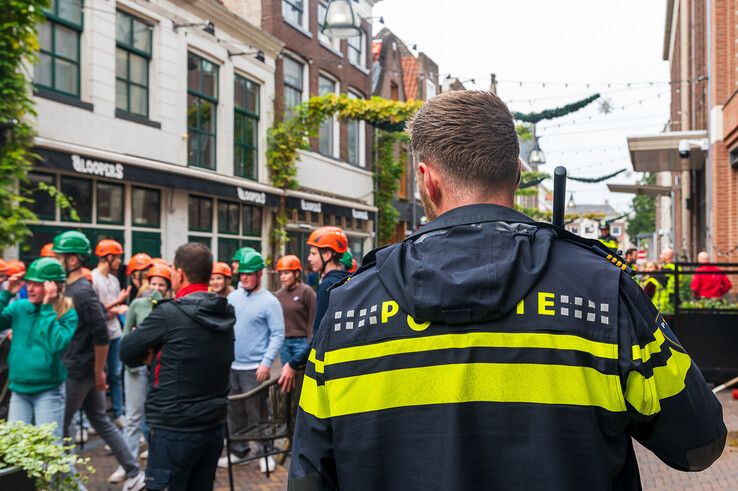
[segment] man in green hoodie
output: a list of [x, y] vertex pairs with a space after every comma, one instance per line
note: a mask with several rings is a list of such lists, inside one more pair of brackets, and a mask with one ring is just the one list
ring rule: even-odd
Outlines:
[[[9, 277], [7, 289], [0, 292], [0, 330], [12, 329], [13, 337], [8, 358], [9, 376], [9, 387], [12, 392], [8, 420], [40, 425], [48, 423], [56, 423], [55, 433], [60, 441], [63, 433], [65, 383], [67, 372], [61, 360], [61, 354], [71, 340], [77, 327], [78, 317], [70, 299], [63, 297], [66, 274], [60, 263], [52, 258], [42, 258], [33, 262], [26, 273], [19, 273]], [[25, 283], [27, 287], [28, 298], [9, 303]]]

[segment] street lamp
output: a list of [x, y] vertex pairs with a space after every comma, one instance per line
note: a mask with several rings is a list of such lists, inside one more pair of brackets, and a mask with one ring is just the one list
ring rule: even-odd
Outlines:
[[546, 163], [545, 155], [540, 148], [538, 139], [536, 133], [536, 128], [534, 123], [532, 130], [533, 143], [533, 147], [529, 155], [528, 162], [531, 166], [535, 168]]
[[341, 39], [347, 39], [361, 35], [360, 23], [361, 19], [355, 11], [353, 3], [358, 0], [331, 0], [327, 7], [324, 24], [321, 27], [321, 32], [332, 38]]

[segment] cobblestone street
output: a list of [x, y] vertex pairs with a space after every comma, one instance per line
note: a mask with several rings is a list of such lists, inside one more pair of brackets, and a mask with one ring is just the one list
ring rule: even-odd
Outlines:
[[[687, 473], [674, 470], [665, 465], [652, 454], [639, 445], [635, 445], [641, 472], [641, 481], [645, 490], [738, 490], [738, 438], [730, 438], [722, 457], [707, 471], [699, 473]], [[235, 489], [241, 491], [254, 491], [283, 490], [287, 488], [287, 468], [279, 465], [269, 478], [259, 471], [258, 461], [233, 467]], [[116, 464], [112, 456], [106, 454], [98, 439], [92, 441], [84, 455], [91, 457], [97, 472], [91, 478], [88, 488], [92, 491], [118, 490], [121, 486], [107, 484], [106, 479], [115, 469]], [[728, 390], [720, 393], [720, 399], [723, 404], [726, 423], [730, 432], [738, 432], [738, 402], [732, 399]], [[224, 491], [229, 489], [227, 471], [219, 468], [215, 486], [216, 491]], [[290, 465], [287, 459], [286, 466]]]

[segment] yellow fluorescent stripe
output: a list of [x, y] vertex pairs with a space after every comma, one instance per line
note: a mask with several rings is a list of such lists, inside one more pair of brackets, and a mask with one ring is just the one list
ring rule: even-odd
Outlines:
[[314, 364], [316, 373], [324, 373], [324, 363], [322, 360], [318, 360], [317, 358], [317, 354], [315, 349], [311, 349], [310, 352], [309, 356], [308, 361], [313, 363]]
[[625, 393], [625, 399], [640, 413], [647, 416], [658, 413], [661, 409], [660, 400], [676, 395], [684, 389], [687, 372], [691, 366], [691, 360], [688, 355], [672, 349], [670, 357], [666, 365], [654, 368], [652, 377], [646, 378], [635, 370], [628, 375]]
[[344, 348], [325, 353], [325, 365], [376, 358], [390, 355], [456, 348], [493, 348], [497, 347], [506, 348], [544, 348], [582, 351], [601, 358], [618, 359], [617, 345], [607, 343], [588, 340], [578, 336], [565, 334], [529, 333], [475, 332], [471, 333], [449, 334], [412, 338], [405, 338], [367, 345]]
[[650, 342], [645, 346], [636, 345], [632, 346], [632, 356], [633, 360], [642, 360], [643, 364], [649, 360], [652, 355], [661, 351], [661, 346], [665, 341], [665, 337], [660, 328], [657, 328], [654, 334], [655, 341]]
[[331, 417], [402, 407], [432, 404], [446, 404], [476, 402], [509, 402], [587, 406], [596, 406], [615, 412], [625, 411], [625, 407], [618, 375], [605, 375], [589, 367], [559, 365], [470, 363], [393, 370], [326, 381], [326, 386]]
[[318, 418], [324, 419], [331, 416], [325, 386], [318, 385], [315, 379], [305, 375], [303, 378], [302, 390], [299, 403], [300, 407], [306, 412]]

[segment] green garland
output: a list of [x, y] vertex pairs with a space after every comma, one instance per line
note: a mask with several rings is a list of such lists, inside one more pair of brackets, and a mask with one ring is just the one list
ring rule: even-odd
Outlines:
[[18, 183], [27, 183], [27, 173], [31, 169], [34, 156], [30, 150], [36, 133], [29, 119], [35, 112], [27, 75], [26, 63], [36, 63], [39, 46], [37, 38], [37, 25], [44, 20], [43, 10], [48, 4], [48, 0], [8, 0], [0, 11], [0, 95], [0, 132], [8, 135], [7, 141], [0, 148], [0, 248], [18, 243], [30, 234], [28, 223], [35, 221], [37, 217], [27, 206], [32, 200], [19, 190]]
[[568, 179], [579, 182], [586, 183], [597, 183], [602, 182], [618, 175], [628, 170], [624, 168], [607, 175], [594, 178], [577, 177], [569, 176]]
[[558, 108], [543, 110], [545, 111], [528, 113], [513, 112], [513, 115], [516, 120], [534, 124], [540, 121], [558, 118], [577, 111], [585, 107], [600, 97], [600, 93], [598, 93], [578, 101]]
[[395, 231], [395, 227], [399, 217], [399, 213], [393, 202], [399, 188], [404, 166], [407, 160], [407, 155], [406, 151], [400, 151], [400, 159], [395, 158], [397, 144], [407, 140], [402, 133], [379, 130], [376, 140], [375, 152], [376, 156], [375, 165], [375, 204], [378, 209], [377, 239], [379, 244], [385, 244], [389, 242]]

